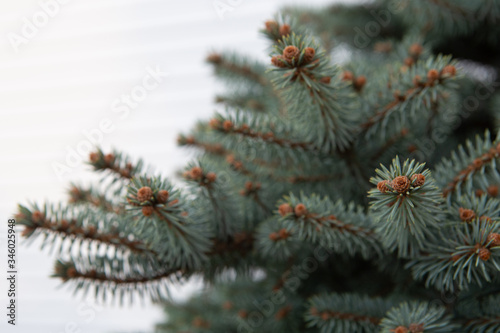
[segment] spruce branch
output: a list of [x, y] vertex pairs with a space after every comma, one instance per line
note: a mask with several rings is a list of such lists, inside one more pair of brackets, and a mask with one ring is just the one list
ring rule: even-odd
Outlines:
[[489, 131], [486, 131], [483, 139], [477, 136], [474, 144], [472, 141], [466, 141], [465, 146], [460, 145], [457, 150], [452, 152], [450, 159], [444, 159], [436, 168], [436, 172], [442, 188], [443, 188], [443, 196], [447, 197], [449, 204], [452, 199], [452, 194], [456, 194], [456, 197], [461, 197], [463, 193], [472, 193], [475, 185], [476, 184], [484, 188], [489, 186], [492, 182], [500, 182], [500, 173], [497, 166], [497, 160], [500, 155], [500, 144], [498, 136], [492, 143]]
[[173, 189], [172, 185], [158, 177], [153, 179], [142, 177], [137, 177], [132, 179], [128, 188], [127, 202], [129, 208], [137, 218], [136, 224], [143, 238], [151, 239], [152, 244], [161, 260], [167, 262], [174, 267], [189, 268], [199, 268], [206, 259], [205, 253], [209, 250], [209, 233], [201, 234], [202, 227], [190, 219], [185, 205], [187, 200], [181, 197], [179, 191]]
[[424, 332], [435, 333], [443, 333], [454, 332], [459, 327], [451, 322], [451, 316], [446, 314], [446, 310], [444, 307], [433, 305], [423, 302], [404, 302], [397, 307], [391, 308], [381, 322], [382, 333], [420, 333]]
[[127, 156], [120, 152], [116, 151], [106, 154], [99, 148], [94, 152], [90, 153], [88, 163], [93, 167], [95, 171], [104, 172], [114, 176], [114, 182], [120, 180], [128, 181], [137, 174], [141, 173], [143, 170], [143, 163], [140, 159], [137, 163], [132, 163], [131, 159]]
[[313, 327], [317, 329], [322, 333], [367, 332], [374, 332], [386, 312], [390, 308], [391, 303], [380, 298], [371, 298], [366, 296], [354, 294], [339, 294], [332, 293], [313, 296], [309, 300], [308, 310], [305, 317], [308, 327]]
[[413, 274], [416, 279], [425, 279], [427, 286], [432, 286], [440, 290], [454, 291], [468, 289], [471, 284], [482, 286], [487, 282], [491, 282], [493, 278], [500, 270], [500, 247], [499, 238], [500, 226], [498, 222], [492, 222], [476, 219], [472, 222], [463, 224], [459, 226], [442, 230], [439, 243], [428, 245], [426, 249], [427, 253], [416, 258], [409, 262], [407, 267], [412, 269]]
[[287, 232], [291, 233], [296, 240], [309, 242], [329, 248], [338, 253], [346, 253], [353, 257], [357, 252], [365, 258], [382, 255], [383, 251], [378, 236], [375, 232], [370, 218], [364, 214], [362, 208], [352, 203], [346, 205], [340, 200], [332, 203], [327, 196], [323, 199], [316, 195], [306, 196], [302, 194], [298, 197], [292, 194], [282, 200], [277, 213], [281, 216]]
[[125, 213], [125, 208], [123, 204], [118, 204], [108, 199], [105, 194], [92, 187], [87, 188], [87, 189], [75, 184], [71, 184], [71, 186], [68, 192], [69, 196], [69, 203], [75, 205], [87, 205], [95, 207], [100, 209], [104, 211], [114, 213], [118, 215], [121, 215]]
[[370, 179], [371, 183], [378, 187], [369, 191], [369, 197], [373, 199], [370, 205], [370, 210], [375, 220], [377, 233], [381, 236], [384, 246], [392, 251], [397, 250], [400, 257], [411, 257], [417, 255], [419, 250], [425, 248], [425, 242], [433, 239], [443, 217], [442, 211], [443, 207], [443, 202], [440, 191], [432, 177], [429, 169], [424, 169], [425, 164], [418, 163], [414, 160], [407, 160], [401, 165], [399, 157], [395, 157], [389, 169], [382, 165], [380, 169], [376, 169], [377, 176]]
[[33, 239], [44, 235], [42, 247], [50, 244], [53, 248], [59, 239], [60, 243], [58, 252], [60, 253], [64, 250], [71, 253], [73, 249], [81, 253], [84, 248], [90, 250], [93, 243], [97, 244], [99, 248], [105, 248], [107, 250], [114, 247], [118, 253], [122, 251], [129, 251], [135, 254], [144, 255], [155, 255], [155, 251], [150, 248], [144, 241], [133, 236], [133, 230], [130, 226], [131, 220], [124, 217], [117, 218], [117, 217], [104, 214], [100, 214], [92, 211], [80, 211], [65, 207], [58, 206], [56, 210], [54, 207], [40, 209], [37, 205], [33, 205], [31, 209], [25, 206], [19, 205], [19, 211], [16, 216], [18, 219], [18, 224], [26, 226], [21, 236]]
[[323, 152], [328, 153], [348, 147], [353, 138], [356, 120], [355, 113], [351, 112], [354, 107], [354, 100], [345, 89], [346, 84], [336, 79], [337, 70], [331, 66], [324, 50], [310, 38], [292, 34], [282, 39], [275, 47], [271, 61], [274, 66], [272, 70], [276, 75], [272, 82], [277, 88], [282, 89], [286, 104], [290, 106], [288, 115], [295, 124], [315, 124], [316, 129], [306, 129], [307, 136], [306, 141], [314, 143], [315, 147]]

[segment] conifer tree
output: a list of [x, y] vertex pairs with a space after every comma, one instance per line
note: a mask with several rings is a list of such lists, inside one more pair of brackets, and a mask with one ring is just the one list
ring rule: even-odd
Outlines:
[[[237, 53], [212, 53], [207, 58], [218, 78], [227, 84], [227, 90], [215, 100], [226, 108], [178, 137], [179, 145], [199, 152], [196, 159], [181, 172], [185, 186], [175, 185], [161, 175], [147, 173], [142, 162], [117, 151], [107, 152], [98, 149], [90, 155], [88, 164], [103, 177], [104, 186], [71, 185], [67, 204], [20, 205], [16, 216], [26, 238], [43, 237], [43, 244], [59, 250], [53, 276], [79, 291], [92, 293], [98, 298], [123, 300], [137, 296], [150, 298], [164, 306], [168, 318], [156, 327], [156, 332], [381, 332], [385, 333], [500, 332], [500, 132], [500, 98], [497, 79], [500, 67], [500, 1], [432, 0], [378, 1], [356, 5], [333, 5], [323, 9], [285, 8], [280, 15], [264, 23], [261, 32], [269, 41], [269, 62], [264, 64]], [[171, 283], [184, 283], [194, 276], [204, 277], [205, 288], [185, 303], [173, 302], [167, 291]]]

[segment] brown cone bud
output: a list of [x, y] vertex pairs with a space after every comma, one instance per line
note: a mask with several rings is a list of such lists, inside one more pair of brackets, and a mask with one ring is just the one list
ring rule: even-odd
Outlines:
[[113, 154], [109, 153], [111, 154], [107, 154], [104, 156], [104, 160], [107, 165], [109, 165], [113, 164], [114, 160], [115, 160], [115, 158], [114, 154]]
[[377, 188], [381, 193], [385, 193], [391, 189], [388, 187], [389, 181], [385, 180], [382, 181], [378, 182], [377, 187]]
[[307, 209], [304, 204], [300, 203], [295, 206], [294, 211], [296, 216], [299, 217], [303, 216], [307, 214]]
[[411, 178], [411, 179], [413, 186], [418, 187], [424, 185], [425, 181], [425, 176], [422, 174], [414, 174]]
[[500, 234], [496, 233], [490, 233], [487, 238], [487, 241], [490, 242], [490, 246], [497, 247], [495, 246], [500, 246]]
[[169, 192], [165, 190], [160, 190], [157, 195], [156, 198], [156, 200], [160, 203], [166, 203], [168, 200], [169, 196]]
[[460, 219], [465, 222], [471, 222], [476, 216], [475, 212], [471, 209], [467, 209], [460, 207], [459, 209]]
[[99, 160], [99, 154], [95, 152], [93, 152], [89, 154], [89, 159], [91, 163], [97, 163]]
[[222, 306], [223, 308], [223, 309], [227, 310], [231, 310], [233, 307], [233, 303], [231, 301], [228, 301], [224, 302]]
[[207, 58], [207, 62], [215, 64], [220, 64], [222, 61], [222, 57], [221, 55], [216, 53], [211, 53]]
[[354, 76], [352, 72], [350, 71], [344, 71], [342, 74], [342, 80], [347, 81], [352, 81], [354, 78]]
[[391, 187], [399, 193], [406, 193], [410, 187], [410, 181], [407, 176], [399, 176], [395, 178], [394, 178], [391, 183]]
[[291, 45], [289, 46], [287, 46], [283, 51], [283, 57], [290, 65], [295, 58], [295, 62], [297, 62], [300, 54], [300, 50], [295, 46]]
[[209, 126], [212, 128], [216, 129], [219, 128], [220, 124], [220, 121], [217, 119], [211, 119], [209, 122]]
[[68, 277], [73, 278], [77, 276], [78, 274], [78, 273], [74, 267], [71, 267], [67, 269], [66, 274]]
[[413, 43], [409, 48], [409, 54], [414, 57], [418, 57], [423, 51], [423, 49], [422, 45], [418, 43]]
[[277, 241], [279, 238], [279, 237], [278, 233], [274, 232], [273, 232], [269, 235], [269, 239], [273, 241]]
[[142, 212], [144, 216], [148, 216], [152, 215], [154, 210], [152, 206], [145, 206], [142, 208]]
[[361, 75], [355, 79], [353, 84], [355, 89], [358, 91], [361, 91], [364, 86], [365, 85], [367, 80], [365, 76]]
[[330, 84], [331, 80], [331, 78], [327, 76], [322, 78], [319, 81], [322, 83], [326, 84]]
[[315, 49], [310, 47], [308, 47], [304, 49], [304, 55], [303, 59], [306, 64], [311, 62], [313, 59], [315, 55]]
[[278, 30], [279, 28], [279, 26], [277, 22], [275, 21], [266, 21], [265, 24], [266, 30], [271, 33]]
[[424, 324], [419, 324], [413, 323], [408, 326], [410, 327], [408, 327], [411, 333], [423, 333], [424, 331]]
[[284, 68], [287, 67], [286, 62], [285, 64], [283, 56], [279, 55], [277, 56], [273, 56], [271, 59], [271, 63], [275, 66], [280, 68]]
[[435, 81], [439, 78], [439, 73], [436, 69], [432, 69], [428, 71], [427, 76], [428, 79], [431, 83]]
[[408, 329], [406, 327], [402, 326], [399, 326], [392, 331], [395, 333], [408, 333]]
[[290, 34], [291, 32], [291, 27], [287, 24], [283, 24], [279, 29], [279, 34], [282, 36], [286, 36]]
[[290, 233], [285, 229], [283, 228], [279, 230], [278, 234], [281, 240], [282, 239], [287, 239], [290, 235]]
[[136, 196], [138, 201], [143, 202], [151, 199], [153, 193], [150, 187], [144, 186], [146, 187], [142, 187], [137, 191], [137, 195]]
[[499, 191], [499, 187], [496, 185], [491, 185], [487, 188], [487, 192], [490, 196], [494, 197], [498, 196]]
[[456, 70], [455, 66], [451, 65], [446, 65], [442, 70], [442, 75], [446, 75], [455, 76], [456, 74]]
[[225, 120], [223, 123], [223, 129], [226, 131], [230, 131], [233, 127], [233, 123], [229, 120]]
[[32, 214], [32, 220], [35, 222], [41, 222], [43, 220], [44, 216], [40, 211], [34, 211]]
[[215, 182], [217, 177], [215, 173], [213, 172], [208, 172], [206, 175], [206, 177], [207, 181], [211, 183]]
[[199, 179], [201, 178], [203, 173], [201, 168], [199, 167], [193, 167], [190, 171], [190, 175], [192, 179]]
[[481, 248], [478, 253], [479, 258], [484, 261], [486, 261], [490, 259], [491, 255], [491, 251], [489, 249], [485, 248]]
[[281, 216], [284, 216], [293, 212], [293, 208], [287, 203], [284, 203], [279, 206], [279, 212]]

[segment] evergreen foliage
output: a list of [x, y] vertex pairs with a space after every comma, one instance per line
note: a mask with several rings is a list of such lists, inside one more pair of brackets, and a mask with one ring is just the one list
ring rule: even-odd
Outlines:
[[[75, 291], [91, 292], [98, 298], [124, 300], [138, 296], [150, 298], [164, 306], [168, 318], [156, 327], [156, 332], [368, 332], [421, 333], [459, 332], [482, 333], [500, 332], [500, 131], [500, 95], [498, 91], [500, 1], [377, 0], [364, 4], [331, 6], [324, 9], [285, 8], [280, 16], [266, 22], [261, 32], [270, 43], [269, 63], [265, 64], [236, 53], [212, 53], [207, 58], [217, 77], [227, 84], [227, 91], [215, 100], [224, 106], [210, 120], [201, 120], [189, 133], [179, 135], [178, 145], [197, 150], [199, 156], [182, 171], [183, 187], [147, 170], [142, 161], [136, 161], [117, 151], [106, 153], [99, 148], [89, 156], [89, 164], [102, 175], [102, 183], [89, 187], [72, 183], [67, 204], [20, 205], [16, 217], [27, 239], [43, 238], [43, 245], [58, 249], [54, 276], [73, 286]], [[202, 277], [206, 287], [186, 302], [178, 303], [169, 298], [169, 285], [188, 281], [191, 277]]]

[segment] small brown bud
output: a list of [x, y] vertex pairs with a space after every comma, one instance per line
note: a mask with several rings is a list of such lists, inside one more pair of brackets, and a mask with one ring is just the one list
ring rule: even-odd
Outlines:
[[229, 120], [225, 120], [223, 123], [223, 129], [226, 131], [230, 131], [233, 127], [233, 123]]
[[275, 66], [280, 68], [284, 68], [287, 67], [285, 60], [282, 55], [277, 55], [279, 56], [273, 56], [271, 59], [271, 63]]
[[285, 306], [277, 311], [275, 315], [275, 319], [278, 321], [281, 320], [286, 317], [291, 310], [291, 306]]
[[487, 188], [487, 192], [490, 196], [494, 197], [498, 196], [499, 191], [499, 187], [496, 185], [491, 185]]
[[446, 65], [442, 70], [442, 75], [446, 75], [455, 76], [456, 74], [456, 70], [455, 66], [451, 65]]
[[328, 312], [325, 311], [321, 313], [321, 319], [325, 321], [329, 320], [330, 318], [330, 316]]
[[293, 208], [287, 203], [284, 203], [279, 206], [279, 214], [282, 216], [284, 216], [293, 212]]
[[326, 84], [330, 84], [331, 80], [331, 78], [327, 76], [326, 77], [322, 77], [319, 81], [322, 83]]
[[279, 238], [279, 237], [278, 233], [274, 232], [273, 232], [269, 235], [269, 239], [273, 241], [277, 241]]
[[414, 80], [413, 78], [413, 82], [414, 86], [419, 86], [421, 82], [422, 79], [420, 75], [415, 75]]
[[395, 178], [394, 178], [391, 183], [391, 187], [399, 193], [406, 193], [410, 187], [410, 181], [407, 176], [399, 176]]
[[279, 230], [278, 234], [281, 240], [282, 239], [287, 239], [290, 235], [290, 233], [285, 229], [283, 228]]
[[109, 165], [113, 164], [113, 163], [115, 159], [115, 155], [111, 153], [110, 154], [106, 154], [104, 157], [104, 160], [107, 165]]
[[399, 326], [393, 330], [391, 330], [395, 333], [408, 333], [408, 329], [406, 327], [402, 326]]
[[215, 64], [220, 64], [222, 61], [222, 57], [221, 55], [216, 53], [211, 53], [207, 58], [207, 62]]
[[475, 212], [471, 209], [467, 209], [460, 207], [459, 209], [460, 219], [465, 222], [471, 222], [476, 216]]
[[91, 152], [93, 153], [90, 153], [89, 158], [90, 162], [93, 163], [97, 163], [99, 160], [99, 154], [95, 152]]
[[225, 301], [222, 306], [223, 308], [223, 309], [227, 310], [231, 310], [233, 307], [233, 303], [230, 301]]
[[296, 46], [290, 45], [284, 48], [282, 56], [287, 62], [291, 64], [294, 59], [296, 63], [298, 59], [300, 54], [300, 51]]
[[277, 22], [275, 21], [266, 21], [265, 24], [266, 30], [271, 33], [278, 30], [279, 28], [279, 26]]
[[201, 168], [199, 167], [194, 167], [190, 170], [190, 174], [191, 178], [196, 180], [201, 178], [203, 173]]
[[245, 188], [245, 189], [249, 190], [249, 191], [253, 189], [253, 183], [250, 181], [246, 181], [244, 186]]
[[214, 129], [216, 129], [220, 127], [220, 122], [219, 120], [214, 118], [209, 121], [209, 126]]
[[296, 216], [299, 217], [303, 216], [307, 214], [307, 209], [304, 204], [300, 203], [295, 206], [294, 211]]
[[356, 91], [361, 91], [364, 86], [365, 85], [367, 80], [365, 76], [361, 75], [362, 76], [359, 76], [355, 79], [353, 84]]
[[43, 220], [44, 216], [40, 211], [34, 211], [32, 214], [32, 220], [35, 222], [41, 222]]
[[485, 215], [483, 215], [479, 217], [480, 221], [484, 221], [488, 223], [492, 223], [492, 219], [489, 217]]
[[342, 80], [345, 81], [352, 81], [354, 78], [354, 76], [352, 72], [350, 71], [344, 71], [342, 75]]
[[477, 159], [474, 159], [473, 163], [473, 167], [476, 169], [482, 168], [481, 167], [483, 164], [483, 160], [480, 158], [476, 158]]
[[414, 59], [410, 57], [404, 59], [404, 64], [409, 67], [411, 67], [414, 63]]
[[411, 178], [411, 179], [413, 186], [418, 187], [424, 185], [425, 181], [425, 176], [422, 174], [414, 174]]
[[374, 51], [377, 52], [384, 53], [388, 53], [392, 51], [392, 43], [390, 42], [378, 42], [374, 44]]
[[208, 172], [206, 175], [206, 177], [207, 181], [211, 183], [215, 182], [215, 181], [217, 177], [215, 173], [213, 172]]
[[151, 216], [153, 214], [154, 208], [151, 206], [145, 206], [142, 208], [142, 212], [144, 216]]
[[490, 259], [491, 255], [491, 251], [489, 249], [482, 247], [484, 248], [479, 249], [478, 254], [479, 258], [484, 261], [486, 261]]
[[409, 48], [409, 54], [414, 57], [418, 57], [423, 51], [423, 49], [422, 45], [418, 43], [413, 43]]
[[497, 247], [495, 246], [500, 246], [500, 234], [496, 233], [490, 233], [487, 238], [487, 241], [490, 242], [490, 246]]
[[428, 81], [432, 83], [432, 82], [436, 81], [439, 77], [439, 73], [436, 69], [432, 69], [428, 71], [427, 76]]
[[287, 24], [283, 24], [279, 29], [279, 34], [282, 36], [288, 36], [291, 32], [291, 27]]
[[423, 333], [424, 331], [424, 324], [419, 324], [413, 323], [408, 326], [410, 327], [408, 327], [411, 333]]
[[391, 189], [388, 187], [389, 181], [385, 180], [382, 181], [378, 182], [377, 187], [377, 188], [381, 193], [385, 193]]
[[138, 201], [143, 202], [150, 200], [153, 194], [153, 193], [150, 187], [144, 186], [146, 187], [142, 187], [137, 191], [137, 195], [136, 196]]
[[308, 47], [304, 49], [304, 55], [303, 59], [306, 64], [311, 62], [313, 59], [315, 55], [315, 49], [310, 47]]
[[486, 193], [483, 191], [484, 190], [478, 189], [475, 191], [475, 195], [478, 197], [480, 197]]
[[246, 319], [248, 316], [248, 312], [246, 310], [242, 309], [238, 311], [238, 316], [243, 319]]
[[78, 274], [78, 273], [74, 267], [71, 267], [67, 269], [66, 274], [68, 277], [73, 278], [77, 276]]
[[169, 197], [169, 192], [166, 190], [160, 190], [157, 195], [156, 198], [157, 202], [162, 204], [167, 202]]

